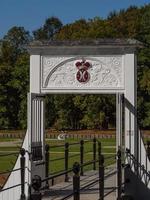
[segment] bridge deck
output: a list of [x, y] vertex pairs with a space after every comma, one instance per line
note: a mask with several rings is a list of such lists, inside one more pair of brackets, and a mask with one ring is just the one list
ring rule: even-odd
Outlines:
[[[72, 191], [73, 186], [72, 183], [72, 178], [70, 178], [68, 182], [62, 182], [50, 187], [50, 190], [46, 192], [45, 193], [44, 198], [43, 196], [42, 200], [58, 200], [62, 199], [66, 196], [72, 193], [73, 189]], [[80, 199], [83, 200], [98, 200], [99, 198], [99, 188], [98, 181], [97, 183], [84, 189], [80, 192]], [[112, 170], [107, 170], [105, 173], [105, 186], [104, 193], [105, 195], [109, 192], [115, 187], [116, 187], [116, 174], [114, 174], [112, 173], [116, 171], [113, 169], [114, 170], [110, 169]], [[81, 182], [80, 183], [80, 189], [91, 182], [95, 182], [93, 181], [98, 180], [98, 171], [90, 171], [83, 174], [85, 175], [80, 177]], [[116, 191], [114, 191], [104, 198], [106, 199], [104, 200], [116, 200]], [[74, 197], [70, 197], [69, 200], [72, 200], [73, 198]], [[110, 177], [109, 174], [113, 174]]]

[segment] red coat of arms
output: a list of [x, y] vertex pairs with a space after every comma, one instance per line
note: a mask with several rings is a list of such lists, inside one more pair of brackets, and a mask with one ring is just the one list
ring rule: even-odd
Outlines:
[[91, 64], [90, 63], [85, 61], [84, 59], [83, 61], [79, 62], [79, 61], [75, 64], [78, 69], [78, 71], [76, 75], [77, 80], [81, 83], [85, 83], [89, 81], [90, 77], [90, 75], [88, 71], [88, 70], [91, 66]]

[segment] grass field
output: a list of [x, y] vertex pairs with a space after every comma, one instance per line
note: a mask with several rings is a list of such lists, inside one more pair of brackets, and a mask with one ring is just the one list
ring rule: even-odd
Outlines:
[[[64, 159], [60, 160], [56, 160], [59, 158], [63, 158], [64, 156], [64, 147], [59, 147], [55, 148], [50, 148], [50, 160], [53, 160], [52, 162], [50, 161], [50, 171], [51, 173], [64, 169], [65, 163], [64, 164]], [[106, 157], [112, 155], [112, 156], [114, 155], [116, 150], [115, 145], [115, 139], [101, 139], [102, 149], [102, 154], [107, 154]], [[80, 162], [80, 145], [76, 144], [78, 145], [70, 145], [69, 148], [69, 157], [70, 155], [69, 162], [69, 167], [70, 169], [75, 161]], [[85, 151], [84, 158], [84, 163], [93, 159], [93, 152], [92, 154], [93, 148], [93, 142], [91, 139], [91, 142], [85, 142], [84, 147], [84, 153]], [[57, 141], [47, 140], [46, 143], [50, 145], [50, 147], [57, 145], [64, 144], [64, 141]], [[65, 143], [66, 142], [70, 143], [75, 143], [80, 142], [80, 140], [70, 139], [66, 139]], [[89, 165], [88, 167], [85, 167], [85, 169], [89, 169]], [[87, 152], [89, 153], [86, 153]], [[54, 161], [55, 160], [57, 161]]]
[[[9, 173], [5, 174], [1, 174], [4, 172], [7, 172], [13, 169], [14, 166], [22, 143], [22, 141], [17, 139], [2, 138], [1, 140], [0, 138], [0, 185], [1, 187], [4, 183]], [[65, 169], [64, 152], [64, 147], [61, 147], [53, 148], [53, 146], [62, 145], [64, 145], [66, 141], [70, 144], [74, 143], [78, 143], [81, 141], [78, 139], [67, 139], [64, 141], [60, 140], [56, 140], [46, 139], [46, 143], [50, 145], [50, 152], [49, 150], [50, 156], [49, 169], [49, 173], [55, 173], [61, 170], [61, 171]], [[68, 168], [72, 168], [72, 166], [75, 161], [80, 162], [80, 145], [78, 144], [74, 145], [70, 145], [69, 148], [69, 160], [68, 164], [69, 164]], [[112, 153], [115, 154], [115, 139], [101, 139], [102, 149], [102, 153], [108, 154], [105, 157], [110, 156]], [[84, 153], [85, 151], [84, 158], [84, 163], [93, 159], [93, 153], [89, 151], [93, 151], [93, 140], [90, 140], [90, 142], [85, 142], [84, 147]], [[113, 158], [113, 159], [108, 161], [105, 163], [106, 165], [110, 164], [115, 161], [114, 160], [114, 156], [112, 154]], [[92, 165], [84, 167], [84, 170], [92, 169]], [[15, 155], [2, 156], [4, 155], [9, 154], [11, 153], [15, 153]], [[63, 158], [59, 160], [58, 161], [59, 158]], [[88, 153], [85, 152], [90, 152]]]
[[[64, 143], [67, 142], [71, 144], [80, 142], [80, 140], [78, 139], [66, 139], [65, 141], [59, 140], [52, 140], [48, 139], [47, 138], [46, 143], [50, 145], [50, 160], [55, 160], [59, 158], [63, 158], [64, 156], [64, 147], [51, 148], [54, 146], [66, 144]], [[16, 145], [11, 146], [12, 142], [16, 142], [16, 139], [10, 140], [8, 138], [4, 139], [4, 137], [2, 141], [1, 139], [0, 148], [0, 155], [2, 155], [15, 152], [18, 153], [19, 153], [19, 149], [21, 144], [17, 143], [17, 147]], [[0, 156], [0, 172], [2, 172], [7, 171], [12, 169], [15, 163], [17, 157], [16, 155], [12, 155], [10, 156]], [[102, 153], [107, 154], [115, 154], [115, 139], [101, 139], [102, 149]], [[79, 161], [80, 157], [79, 155], [80, 151], [80, 145], [70, 145], [69, 148], [69, 157], [71, 157], [69, 160], [69, 168], [72, 167], [72, 166], [75, 161]], [[50, 161], [50, 172], [52, 173], [64, 169], [64, 159], [62, 159], [58, 161]], [[90, 151], [92, 151], [93, 147], [93, 142], [92, 140], [89, 142], [84, 144], [84, 151], [86, 152], [90, 152], [87, 154], [85, 153], [84, 160], [85, 162], [91, 160], [93, 155]], [[11, 143], [9, 146], [9, 141], [11, 141]], [[4, 144], [4, 145], [1, 144], [5, 143]], [[6, 147], [5, 145], [6, 143]]]

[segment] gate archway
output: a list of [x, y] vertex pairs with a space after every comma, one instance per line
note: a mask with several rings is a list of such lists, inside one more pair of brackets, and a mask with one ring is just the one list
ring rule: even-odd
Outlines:
[[[117, 133], [116, 137], [117, 139], [117, 149], [122, 143], [122, 101], [124, 98], [125, 106], [125, 148], [129, 148], [131, 152], [137, 159], [138, 149], [137, 115], [136, 112], [136, 82], [137, 74], [136, 57], [135, 53], [138, 42], [134, 40], [102, 40], [88, 41], [61, 42], [39, 43], [34, 43], [30, 45], [29, 50], [31, 55], [30, 60], [30, 99], [34, 96], [33, 102], [30, 100], [31, 109], [28, 116], [29, 122], [28, 127], [30, 140], [28, 145], [31, 147], [30, 151], [36, 147], [38, 150], [39, 141], [35, 141], [31, 138], [39, 138], [39, 133], [41, 133], [40, 138], [42, 138], [41, 147], [44, 148], [44, 132], [39, 129], [44, 124], [44, 120], [42, 121], [40, 117], [36, 117], [41, 108], [37, 106], [37, 103], [39, 96], [47, 94], [112, 94], [116, 94], [116, 107], [117, 119], [116, 123]], [[33, 172], [31, 177], [36, 174], [44, 176], [42, 168], [45, 166], [35, 167], [34, 162], [31, 162], [31, 172]], [[32, 119], [36, 119], [35, 124], [31, 123]], [[42, 148], [41, 152], [45, 152]], [[33, 146], [37, 144], [37, 147]], [[44, 159], [44, 153], [42, 159]]]

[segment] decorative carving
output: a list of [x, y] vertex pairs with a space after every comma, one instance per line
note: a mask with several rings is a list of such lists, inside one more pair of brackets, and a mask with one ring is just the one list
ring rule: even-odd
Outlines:
[[63, 57], [57, 57], [56, 59], [52, 57], [53, 58], [49, 57], [42, 57], [42, 82], [43, 80], [42, 85], [44, 85], [46, 79], [48, 74], [53, 70], [56, 65], [57, 67], [57, 65], [67, 59]]
[[[104, 56], [102, 57], [49, 57], [43, 57], [42, 62], [42, 88], [49, 89], [59, 89], [63, 88], [67, 89], [74, 88], [78, 89], [78, 88], [82, 89], [87, 88], [93, 89], [92, 88], [96, 89], [107, 88], [123, 88], [124, 86], [124, 75], [122, 60], [122, 56]], [[87, 70], [90, 72], [90, 80], [84, 84], [83, 84], [77, 80], [76, 76], [78, 72], [78, 68], [74, 65], [80, 60], [85, 60], [93, 66]]]

